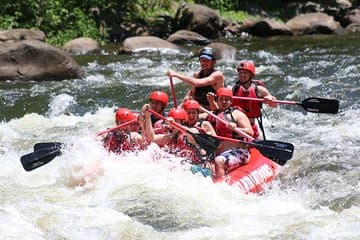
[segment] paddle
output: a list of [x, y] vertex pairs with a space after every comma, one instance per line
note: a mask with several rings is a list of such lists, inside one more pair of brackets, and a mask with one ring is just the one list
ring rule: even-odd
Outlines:
[[251, 142], [247, 142], [242, 140], [225, 137], [219, 136], [215, 136], [220, 140], [235, 142], [242, 143], [246, 145], [255, 147], [262, 154], [273, 161], [282, 166], [285, 165], [286, 162], [292, 158], [293, 154], [294, 148], [293, 144], [285, 142], [280, 141], [266, 140], [254, 140]]
[[31, 153], [24, 155], [20, 158], [23, 167], [26, 171], [30, 171], [35, 169], [46, 164], [52, 160], [57, 156], [60, 156], [62, 153], [60, 148], [55, 147], [52, 147], [48, 148], [40, 148]]
[[177, 104], [175, 92], [174, 86], [172, 78], [172, 76], [169, 76], [169, 78], [172, 94], [173, 98], [174, 108], [177, 108]]
[[41, 143], [36, 143], [34, 146], [34, 151], [37, 151], [41, 149], [45, 149], [48, 148], [46, 149], [54, 148], [61, 149], [61, 148], [63, 144], [64, 143], [58, 142], [43, 142]]
[[[169, 124], [183, 132], [186, 132], [192, 135], [194, 139], [199, 145], [202, 148], [208, 153], [214, 152], [219, 144], [220, 144], [219, 140], [231, 141], [246, 144], [244, 145], [252, 146], [259, 150], [262, 154], [280, 165], [284, 165], [287, 161], [291, 159], [294, 151], [294, 146], [290, 143], [278, 141], [263, 140], [261, 141], [255, 140], [252, 142], [248, 142], [236, 139], [218, 136], [213, 136], [206, 134], [196, 133], [192, 133], [188, 131], [185, 127], [175, 122], [170, 122]], [[148, 111], [165, 120], [165, 117], [155, 112], [148, 108]]]
[[[182, 132], [186, 133], [192, 136], [196, 142], [200, 147], [201, 148], [205, 150], [207, 154], [210, 154], [214, 152], [220, 143], [220, 141], [212, 136], [207, 134], [201, 133], [195, 133], [191, 132], [185, 127], [180, 124], [175, 122], [169, 121], [169, 124], [174, 127], [178, 129]], [[146, 110], [148, 111], [155, 115], [155, 116], [164, 120], [167, 118], [158, 113], [150, 109]]]
[[[253, 141], [249, 142], [231, 138], [217, 136], [218, 139], [223, 140], [242, 143], [249, 146], [253, 146], [259, 150], [263, 155], [269, 158], [280, 165], [284, 165], [287, 161], [292, 158], [294, 147], [291, 143], [283, 142], [279, 141], [265, 140], [256, 140], [251, 136], [245, 133], [238, 128], [234, 128], [234, 132]], [[202, 107], [200, 107], [201, 110], [207, 113], [218, 120], [227, 125], [227, 121], [226, 121], [213, 113]]]
[[[339, 105], [339, 101], [334, 99], [329, 99], [313, 97], [311, 97], [306, 99], [301, 102], [288, 101], [284, 100], [272, 100], [275, 102], [280, 104], [297, 105], [301, 106], [304, 109], [309, 112], [318, 113], [327, 113], [334, 114], [338, 113]], [[252, 101], [264, 102], [264, 99], [258, 98], [254, 98], [244, 97], [234, 96], [233, 99], [238, 99]]]
[[[39, 143], [34, 144], [34, 152], [21, 156], [21, 162], [23, 167], [26, 171], [30, 171], [35, 169], [48, 163], [54, 159], [56, 157], [61, 155], [62, 153], [61, 149], [64, 144], [60, 142], [43, 142]], [[126, 122], [115, 127], [104, 131], [99, 133], [98, 132], [98, 136], [121, 128], [131, 124], [137, 121], [138, 120], [132, 120], [127, 122]]]
[[[216, 115], [210, 111], [201, 106], [200, 105], [200, 110], [207, 113], [211, 116], [215, 118], [221, 122], [225, 125], [227, 126], [228, 122], [225, 120]], [[237, 128], [236, 127], [233, 131], [239, 135], [246, 138], [253, 140], [254, 140], [254, 138], [246, 133], [242, 131], [240, 130], [242, 129]]]
[[127, 122], [121, 124], [117, 126], [106, 130], [98, 133], [97, 136], [100, 136], [106, 133], [119, 129], [134, 123], [137, 122], [137, 119], [133, 119], [135, 120], [131, 120]]

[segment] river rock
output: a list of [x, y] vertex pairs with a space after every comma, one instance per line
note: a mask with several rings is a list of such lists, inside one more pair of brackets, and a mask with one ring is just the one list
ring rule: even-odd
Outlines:
[[94, 53], [99, 51], [100, 49], [98, 42], [93, 39], [85, 37], [81, 37], [83, 38], [77, 38], [67, 42], [67, 43], [64, 44], [63, 48], [67, 53], [75, 55], [82, 55]]
[[0, 42], [12, 41], [31, 40], [45, 41], [45, 36], [44, 32], [38, 30], [18, 29], [13, 29], [11, 30], [6, 30], [0, 31]]
[[207, 46], [215, 49], [215, 51], [217, 59], [235, 59], [236, 49], [236, 48], [230, 45], [223, 43], [218, 42], [214, 42], [210, 44]]
[[23, 40], [25, 41], [8, 42], [0, 43], [0, 80], [58, 80], [73, 78], [78, 78], [82, 76], [82, 72], [80, 66], [67, 54], [62, 50], [37, 40]]
[[295, 35], [308, 34], [331, 34], [335, 33], [338, 34], [344, 31], [343, 30], [339, 23], [340, 22], [335, 21], [333, 17], [326, 14], [317, 12], [318, 13], [313, 13], [301, 14], [289, 20], [286, 24], [289, 28]]
[[218, 37], [221, 29], [221, 18], [219, 14], [215, 10], [203, 5], [197, 4], [190, 4], [186, 3], [181, 5], [177, 11], [175, 18], [179, 29], [185, 29], [196, 32], [206, 37], [213, 39]]
[[292, 35], [292, 33], [290, 29], [286, 24], [278, 22], [276, 22], [270, 19], [261, 19], [263, 20], [259, 20], [251, 22], [251, 25], [248, 21], [244, 26], [243, 31], [247, 32], [254, 36], [269, 37], [269, 36], [282, 35]]
[[347, 31], [352, 32], [360, 32], [360, 23], [353, 23], [349, 25], [346, 27], [346, 29]]
[[157, 51], [163, 49], [168, 49], [179, 50], [179, 47], [176, 45], [160, 38], [152, 36], [140, 36], [136, 37], [132, 37], [126, 38], [124, 42], [123, 41], [123, 46], [120, 50], [120, 53], [131, 53], [145, 51]]
[[351, 24], [355, 23], [360, 24], [360, 9], [355, 9], [351, 10], [346, 16], [346, 20], [347, 19], [349, 24]]
[[172, 34], [167, 38], [167, 41], [177, 44], [181, 44], [192, 43], [200, 45], [205, 45], [210, 43], [210, 40], [207, 38], [195, 32], [190, 31], [186, 30], [179, 30]]

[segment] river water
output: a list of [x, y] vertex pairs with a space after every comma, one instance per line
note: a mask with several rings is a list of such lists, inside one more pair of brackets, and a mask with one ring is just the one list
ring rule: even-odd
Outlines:
[[[360, 76], [359, 35], [342, 36], [313, 36], [294, 38], [256, 39], [249, 41], [229, 41], [237, 50], [236, 54], [218, 61], [218, 68], [224, 72], [227, 84], [232, 85], [236, 79], [235, 66], [240, 59], [251, 59], [257, 64], [257, 77], [265, 82], [267, 88], [279, 99], [300, 101], [313, 96], [340, 100], [340, 110], [338, 114], [321, 114], [307, 113], [299, 106], [282, 105], [276, 109], [265, 108], [265, 126], [268, 139], [290, 142], [295, 145], [294, 157], [282, 168], [278, 177], [261, 195], [243, 194], [239, 189], [222, 184], [213, 184], [210, 180], [183, 170], [178, 159], [166, 155], [153, 145], [143, 152], [118, 156], [107, 153], [96, 138], [96, 133], [114, 126], [114, 108], [120, 106], [138, 110], [145, 103], [150, 92], [159, 88], [171, 94], [165, 71], [169, 68], [191, 74], [198, 66], [197, 60], [190, 52], [196, 48], [186, 47], [186, 51], [127, 55], [123, 56], [113, 54], [118, 46], [111, 46], [100, 55], [80, 56], [75, 58], [83, 67], [86, 77], [76, 80], [32, 82], [0, 82], [0, 190], [0, 239], [164, 239], [360, 239], [360, 121]], [[59, 141], [67, 144], [63, 154], [48, 164], [30, 172], [23, 170], [19, 158], [30, 151], [36, 142]], [[188, 87], [175, 79], [176, 97], [181, 100]]]

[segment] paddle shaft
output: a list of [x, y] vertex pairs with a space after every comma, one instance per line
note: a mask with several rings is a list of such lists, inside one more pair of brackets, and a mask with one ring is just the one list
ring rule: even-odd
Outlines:
[[173, 82], [172, 76], [169, 76], [169, 79], [172, 93], [174, 108], [177, 108], [177, 103], [176, 99], [175, 90]]
[[[289, 152], [291, 151], [283, 148], [280, 148], [272, 146], [265, 145], [263, 144], [259, 144], [255, 142], [249, 142], [238, 139], [231, 138], [220, 136], [214, 136], [220, 140], [233, 142], [238, 143], [242, 143], [246, 145], [255, 147], [268, 148], [281, 151], [285, 151]], [[265, 140], [261, 142], [267, 143], [268, 142], [272, 142], [269, 140]]]
[[[251, 101], [264, 102], [265, 100], [261, 98], [242, 97], [238, 96], [234, 96], [231, 98], [236, 99]], [[301, 105], [301, 103], [292, 101], [280, 100], [272, 100], [273, 102], [281, 104], [296, 105]]]
[[[209, 114], [211, 116], [215, 118], [228, 127], [228, 122], [225, 120], [216, 115], [210, 111], [201, 106], [200, 105], [200, 109], [205, 112]], [[233, 129], [234, 132], [243, 137], [247, 138], [251, 140], [254, 140], [254, 138], [241, 130], [241, 129], [237, 127], [238, 128]]]
[[[338, 112], [339, 108], [339, 101], [335, 99], [329, 99], [313, 97], [310, 97], [300, 102], [281, 100], [273, 100], [273, 102], [281, 104], [296, 105], [300, 106], [305, 110], [309, 112], [318, 113], [326, 113], [335, 114]], [[254, 98], [246, 97], [234, 96], [233, 99], [237, 99], [250, 101], [265, 102], [265, 100], [260, 98]]]
[[121, 124], [117, 126], [112, 128], [98, 133], [97, 136], [100, 136], [104, 134], [115, 130], [120, 129], [136, 122], [138, 121], [135, 119], [130, 121], [129, 121]]
[[[169, 124], [178, 129], [182, 132], [189, 132], [187, 128], [186, 128], [180, 124], [175, 122], [170, 122]], [[146, 110], [148, 111], [157, 117], [161, 119], [166, 120], [166, 119], [167, 118], [162, 115], [156, 112], [151, 109]]]

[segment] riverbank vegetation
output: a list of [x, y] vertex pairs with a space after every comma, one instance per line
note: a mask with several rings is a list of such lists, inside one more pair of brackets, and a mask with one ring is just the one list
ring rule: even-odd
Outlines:
[[60, 45], [69, 40], [79, 37], [89, 37], [97, 40], [100, 42], [109, 41], [109, 29], [113, 28], [125, 22], [147, 22], [147, 19], [162, 15], [174, 16], [179, 5], [183, 2], [191, 2], [205, 5], [218, 10], [222, 16], [232, 21], [236, 20], [238, 21], [261, 14], [261, 9], [265, 9], [274, 17], [280, 19], [286, 17], [283, 6], [284, 2], [300, 2], [298, 1], [268, 0], [192, 0], [135, 0], [131, 1], [125, 0], [112, 1], [104, 0], [74, 0], [70, 1], [66, 0], [2, 0], [0, 11], [0, 29], [4, 30], [9, 29], [18, 28], [37, 29], [46, 33], [47, 37], [47, 42], [54, 45]]

